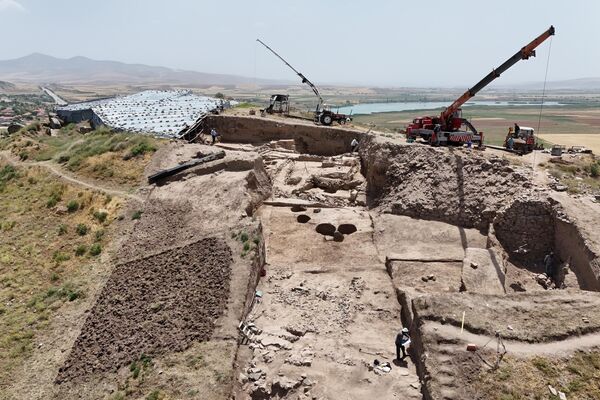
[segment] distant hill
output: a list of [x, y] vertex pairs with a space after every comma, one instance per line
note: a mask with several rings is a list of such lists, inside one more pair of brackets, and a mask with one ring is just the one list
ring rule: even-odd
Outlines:
[[[111, 61], [99, 61], [79, 56], [67, 59], [62, 59], [38, 53], [36, 53], [17, 59], [0, 61], [0, 79], [14, 82], [53, 83], [72, 84], [76, 83], [133, 84], [170, 84], [195, 85], [235, 85], [255, 83], [253, 78], [232, 75], [205, 73], [192, 71], [176, 70], [168, 68], [126, 63]], [[257, 84], [263, 85], [281, 83], [277, 81], [263, 80], [256, 80]]]
[[15, 88], [16, 86], [10, 82], [0, 81], [0, 90], [11, 90]]
[[[573, 90], [577, 91], [590, 90], [600, 90], [600, 77], [590, 77], [588, 78], [584, 78], [556, 81], [549, 81], [546, 86], [547, 90]], [[532, 90], [541, 90], [543, 87], [543, 82], [532, 82], [516, 85], [499, 85], [496, 87], [505, 88], [523, 89]]]

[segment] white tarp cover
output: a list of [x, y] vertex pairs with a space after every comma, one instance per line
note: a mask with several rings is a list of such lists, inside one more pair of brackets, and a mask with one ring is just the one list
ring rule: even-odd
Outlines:
[[92, 109], [97, 116], [109, 127], [138, 133], [151, 134], [168, 137], [175, 137], [186, 125], [191, 126], [199, 117], [222, 104], [227, 108], [229, 101], [223, 104], [223, 100], [209, 97], [195, 95], [185, 90], [173, 90], [165, 91], [149, 90], [132, 95], [69, 105], [61, 108], [63, 110], [75, 111], [79, 110]]

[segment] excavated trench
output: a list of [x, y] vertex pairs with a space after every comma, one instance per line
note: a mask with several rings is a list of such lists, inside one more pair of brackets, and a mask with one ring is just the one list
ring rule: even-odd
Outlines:
[[[512, 165], [504, 158], [458, 149], [392, 143], [357, 131], [273, 122], [262, 118], [214, 116], [207, 119], [205, 127], [214, 127], [222, 133], [225, 142], [261, 145], [273, 140], [293, 140], [298, 153], [326, 156], [332, 156], [347, 153], [353, 138], [360, 139], [361, 172], [366, 180], [366, 197], [367, 209], [427, 221], [438, 221], [456, 226], [461, 233], [463, 248], [467, 249], [465, 229], [476, 229], [487, 238], [487, 247], [496, 266], [503, 265], [504, 270], [498, 272], [504, 293], [526, 290], [519, 283], [505, 279], [507, 266], [532, 273], [543, 273], [543, 257], [553, 250], [561, 263], [567, 262], [577, 281], [577, 288], [590, 291], [600, 291], [600, 262], [597, 254], [591, 249], [575, 223], [568, 218], [561, 206], [544, 192], [530, 183], [528, 170]], [[427, 382], [429, 373], [421, 357], [424, 348], [409, 295], [397, 290], [397, 299], [401, 307], [401, 318], [404, 326], [410, 326], [413, 337], [412, 355], [422, 382]], [[344, 237], [358, 232], [356, 225], [350, 222], [339, 224], [324, 222], [316, 225], [314, 232], [329, 240], [343, 241]], [[294, 205], [290, 209], [299, 224], [306, 224], [312, 221], [306, 206]], [[424, 384], [421, 391], [425, 399], [435, 398]], [[391, 264], [387, 263], [388, 273], [392, 277]], [[260, 262], [264, 263], [264, 253], [260, 253]], [[248, 293], [255, 293], [250, 284]], [[247, 298], [247, 304], [252, 304], [252, 298]]]

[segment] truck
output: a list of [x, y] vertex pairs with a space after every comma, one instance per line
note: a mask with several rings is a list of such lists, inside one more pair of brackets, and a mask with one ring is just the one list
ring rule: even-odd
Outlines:
[[[318, 98], [318, 102], [314, 114], [314, 121], [315, 123], [329, 126], [334, 122], [341, 124], [352, 121], [352, 116], [332, 111], [331, 106], [325, 104], [323, 99], [317, 87], [304, 75], [298, 71], [282, 57], [269, 46], [259, 39], [255, 39], [260, 43], [277, 57], [300, 77], [303, 83], [307, 84]], [[286, 102], [288, 99], [286, 96]]]
[[507, 150], [515, 152], [522, 155], [530, 153], [537, 148], [535, 137], [535, 131], [533, 127], [520, 126], [516, 123], [514, 130], [511, 127], [505, 139], [504, 146]]
[[435, 146], [442, 145], [453, 145], [476, 144], [480, 147], [484, 147], [484, 133], [479, 131], [466, 119], [462, 117], [461, 106], [471, 99], [480, 91], [519, 61], [528, 59], [535, 55], [535, 49], [547, 39], [556, 33], [553, 25], [547, 30], [517, 52], [497, 68], [493, 70], [479, 82], [454, 101], [450, 106], [443, 110], [439, 116], [432, 116], [416, 118], [406, 128], [407, 140], [413, 141], [420, 137], [431, 145]]

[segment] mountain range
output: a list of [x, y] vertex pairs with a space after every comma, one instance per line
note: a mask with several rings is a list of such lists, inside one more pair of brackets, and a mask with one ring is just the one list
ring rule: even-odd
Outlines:
[[261, 85], [278, 84], [282, 82], [232, 75], [207, 73], [136, 64], [130, 64], [114, 61], [100, 61], [80, 56], [64, 59], [37, 53], [35, 53], [24, 57], [10, 60], [0, 60], [0, 80], [16, 82], [74, 84], [179, 84], [188, 86], [221, 85], [238, 85], [255, 83]]
[[[288, 84], [288, 81], [260, 79], [234, 75], [208, 73], [193, 71], [179, 70], [163, 67], [149, 66], [141, 64], [130, 64], [114, 61], [101, 61], [79, 56], [63, 59], [36, 53], [24, 57], [10, 60], [0, 60], [0, 81], [46, 84], [140, 84], [153, 85], [166, 84], [188, 86], [224, 85], [231, 86], [250, 84], [257, 84], [262, 86]], [[600, 90], [600, 77], [585, 78], [547, 82], [547, 90]], [[499, 84], [497, 88], [524, 90], [541, 90], [543, 83], [539, 82], [508, 85]]]

